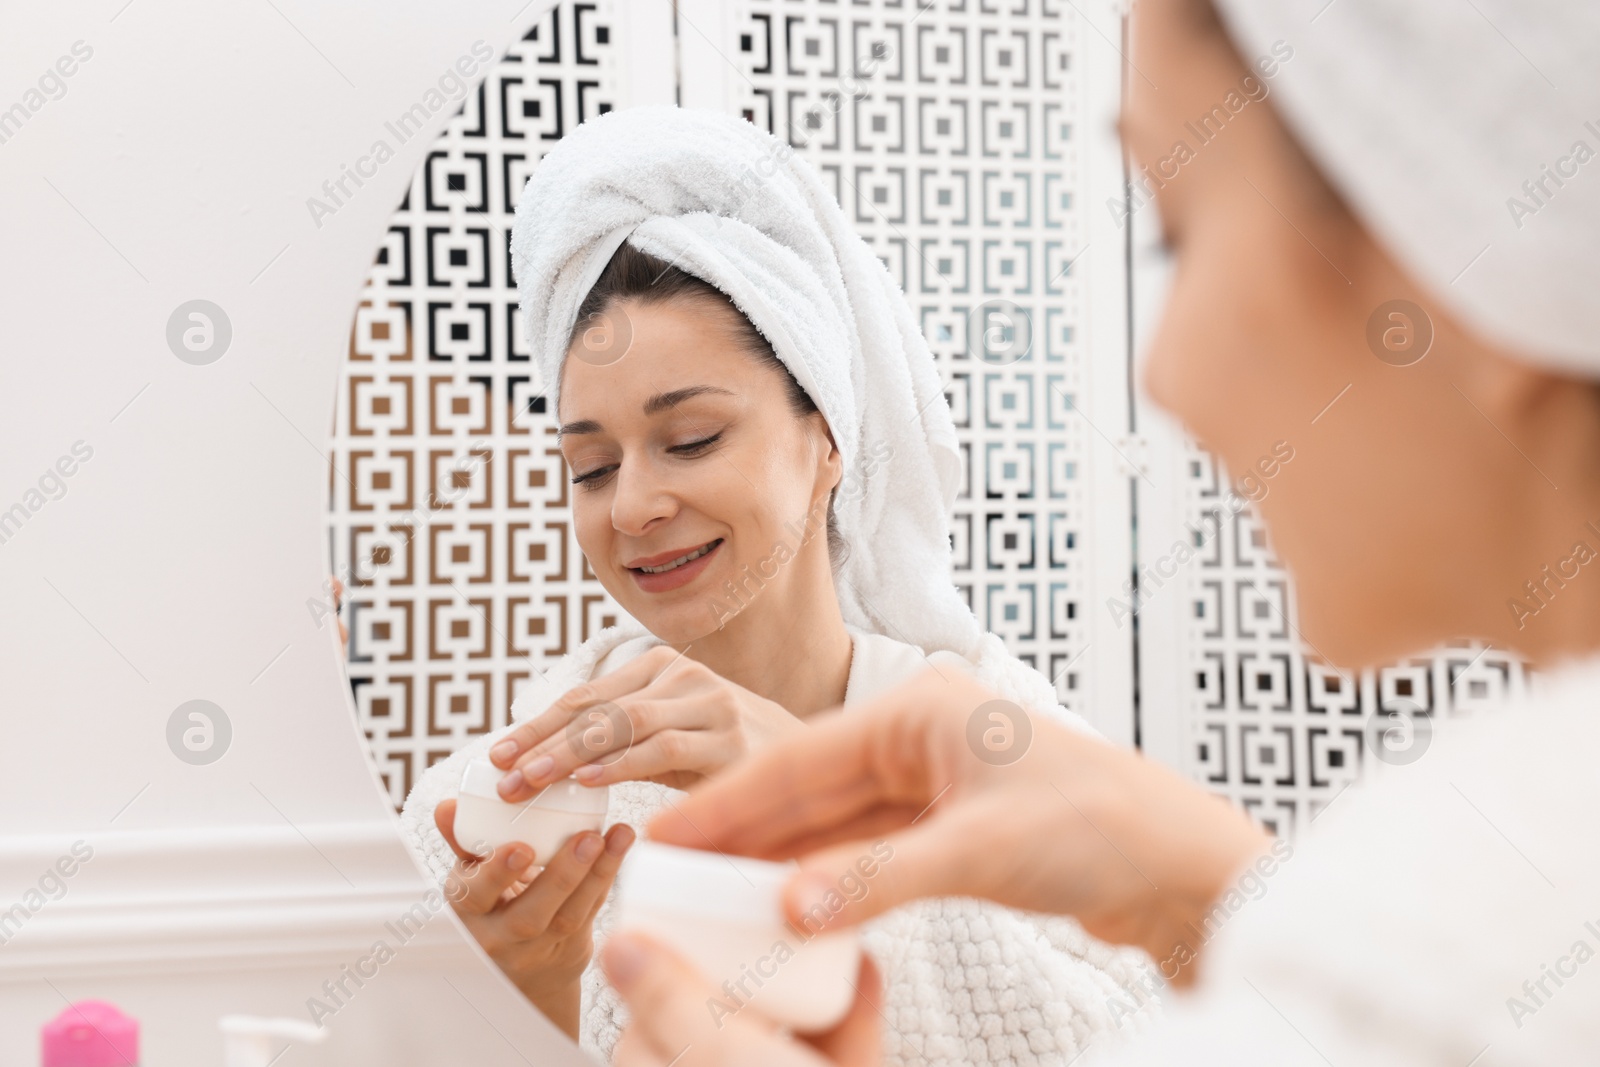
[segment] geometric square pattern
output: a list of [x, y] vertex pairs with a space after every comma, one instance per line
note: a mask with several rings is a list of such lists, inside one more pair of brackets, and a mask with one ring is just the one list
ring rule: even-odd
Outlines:
[[[934, 354], [956, 422], [963, 469], [952, 529], [956, 584], [984, 625], [1053, 681], [1060, 701], [1081, 711], [1091, 639], [1087, 580], [1095, 561], [1120, 557], [1093, 544], [1085, 327], [1085, 96], [1078, 51], [1089, 28], [1074, 5], [741, 0], [712, 47], [736, 68], [729, 107], [785, 139], [818, 168], [839, 204], [897, 281]], [[621, 82], [615, 36], [629, 30], [610, 5], [566, 2], [549, 11], [498, 63], [433, 145], [384, 236], [356, 314], [337, 404], [330, 533], [336, 571], [346, 576], [351, 676], [360, 723], [397, 806], [425, 766], [506, 721], [518, 687], [622, 613], [586, 569], [571, 527], [567, 481], [550, 414], [532, 387], [506, 242], [519, 192], [548, 148], [584, 120], [609, 110]], [[1227, 479], [1205, 451], [1183, 444], [1179, 508], [1194, 555], [1173, 588], [1141, 606], [1142, 619], [1176, 635], [1177, 647], [1146, 648], [1140, 672], [1178, 672], [1180, 757], [1185, 770], [1278, 832], [1293, 835], [1356, 779], [1406, 757], [1373, 753], [1399, 730], [1445, 724], [1523, 690], [1533, 679], [1513, 656], [1467, 641], [1356, 676], [1328, 670], [1298, 635], [1294, 591], [1253, 511], [1226, 506]], [[1154, 537], [1137, 543], [1136, 573], [1165, 565]], [[1101, 646], [1136, 638], [1105, 627]]]
[[845, 212], [900, 285], [936, 357], [956, 419], [965, 479], [955, 507], [956, 584], [984, 626], [1000, 635], [1015, 654], [1054, 680], [1059, 701], [1071, 708], [1079, 702], [1086, 645], [1087, 495], [1079, 471], [1088, 427], [1073, 411], [1085, 374], [1078, 338], [1085, 294], [1070, 266], [1088, 238], [1075, 198], [1081, 170], [1078, 87], [1072, 62], [1080, 23], [1071, 5], [977, 4], [931, 6], [879, 0], [845, 6], [820, 0], [749, 0], [736, 6], [728, 40], [713, 43], [738, 69], [732, 106], [748, 120], [778, 135], [816, 166]]
[[542, 400], [531, 391], [507, 243], [518, 195], [543, 153], [580, 122], [610, 109], [608, 87], [616, 83], [611, 4], [564, 3], [541, 18], [466, 98], [417, 171], [383, 238], [354, 319], [349, 356], [342, 370], [334, 438], [330, 532], [336, 573], [345, 576], [351, 676], [358, 716], [392, 800], [398, 806], [425, 767], [473, 737], [506, 724], [517, 688], [598, 629], [623, 617], [596, 580], [584, 575], [566, 504], [567, 477]]
[[1512, 654], [1474, 642], [1454, 642], [1427, 655], [1358, 673], [1334, 671], [1299, 636], [1292, 584], [1270, 550], [1263, 525], [1248, 506], [1232, 514], [1227, 479], [1212, 455], [1187, 441], [1182, 461], [1185, 528], [1200, 543], [1178, 589], [1151, 596], [1140, 611], [1146, 619], [1164, 612], [1182, 613], [1178, 648], [1161, 650], [1183, 663], [1187, 706], [1181, 710], [1183, 760], [1190, 775], [1237, 803], [1275, 833], [1293, 836], [1354, 781], [1423, 758], [1433, 730], [1520, 693], [1535, 679]]
[[[963, 474], [953, 522], [954, 582], [984, 625], [1052, 680], [1062, 703], [1078, 707], [1088, 666], [1087, 572], [1095, 555], [1085, 466], [1090, 428], [1078, 407], [1087, 378], [1082, 341], [1086, 294], [1074, 265], [1089, 239], [1081, 209], [1084, 160], [1077, 51], [1081, 24], [1072, 5], [950, 5], [946, 11], [892, 0], [839, 4], [807, 0], [750, 0], [735, 5], [715, 50], [737, 68], [734, 111], [783, 137], [816, 166], [846, 214], [899, 283], [935, 356], [957, 424]], [[330, 533], [336, 571], [346, 575], [351, 674], [361, 726], [396, 806], [428, 764], [507, 720], [518, 686], [623, 614], [585, 567], [570, 522], [568, 480], [543, 398], [533, 392], [506, 242], [520, 191], [546, 151], [582, 121], [609, 110], [621, 83], [616, 36], [629, 31], [611, 4], [564, 2], [546, 14], [467, 97], [418, 170], [383, 239], [357, 311], [337, 401]]]

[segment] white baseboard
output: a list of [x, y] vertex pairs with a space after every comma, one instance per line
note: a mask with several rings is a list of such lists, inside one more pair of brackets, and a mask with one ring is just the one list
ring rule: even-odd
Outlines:
[[[92, 837], [40, 836], [0, 840], [0, 982], [35, 981], [42, 975], [75, 977], [338, 965], [370, 952], [376, 940], [402, 941], [413, 958], [434, 952], [459, 959], [460, 939], [443, 913], [450, 904], [433, 895], [390, 820], [357, 823], [95, 833]], [[79, 863], [73, 858], [73, 844], [92, 855]]]
[[[593, 1067], [592, 1062], [543, 1018], [451, 920], [449, 902], [426, 880], [389, 817], [368, 822], [226, 827], [181, 830], [96, 832], [81, 839], [93, 854], [61, 882], [66, 890], [28, 910], [22, 925], [0, 928], [0, 1063], [35, 1062], [37, 1029], [73, 1000], [108, 999], [140, 1021], [144, 1061], [203, 1067], [224, 1062], [217, 1018], [230, 1014], [281, 1016], [312, 1022], [328, 1030], [324, 1044], [298, 1047], [283, 1060], [310, 1067], [429, 1067], [466, 1062], [492, 1067]], [[13, 906], [80, 840], [69, 836], [0, 838], [0, 925]]]

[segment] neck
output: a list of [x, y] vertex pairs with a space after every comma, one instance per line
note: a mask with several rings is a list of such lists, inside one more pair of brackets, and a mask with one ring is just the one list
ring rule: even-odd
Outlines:
[[801, 719], [842, 704], [852, 659], [852, 641], [844, 623], [824, 553], [819, 573], [793, 574], [783, 587], [769, 586], [720, 629], [690, 643], [684, 653], [734, 683], [777, 703]]
[[1543, 552], [1531, 551], [1522, 572], [1510, 580], [1509, 593], [1502, 616], [1503, 642], [1539, 666], [1600, 651], [1600, 506], [1595, 506], [1588, 516], [1566, 513], [1550, 524], [1548, 536], [1541, 538]]
[[1514, 431], [1530, 458], [1517, 461], [1537, 465], [1538, 476], [1522, 475], [1523, 497], [1500, 511], [1502, 550], [1495, 555], [1497, 581], [1489, 605], [1499, 626], [1495, 644], [1514, 650], [1539, 667], [1600, 651], [1600, 424], [1592, 384], [1565, 387]]

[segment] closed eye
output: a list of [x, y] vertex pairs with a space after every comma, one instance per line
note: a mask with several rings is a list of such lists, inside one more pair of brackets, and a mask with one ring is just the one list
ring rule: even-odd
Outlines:
[[[672, 454], [691, 458], [705, 453], [722, 438], [724, 433], [720, 432], [701, 439], [670, 447], [666, 451]], [[595, 488], [616, 470], [616, 465], [607, 465], [579, 474], [574, 474], [570, 480], [572, 484]]]
[[667, 451], [677, 455], [693, 456], [702, 453], [718, 442], [722, 436], [722, 432], [719, 432], [697, 441], [690, 442], [680, 445], [670, 447]]
[[570, 480], [572, 484], [593, 486], [616, 469], [614, 465], [610, 465], [579, 474], [574, 474]]

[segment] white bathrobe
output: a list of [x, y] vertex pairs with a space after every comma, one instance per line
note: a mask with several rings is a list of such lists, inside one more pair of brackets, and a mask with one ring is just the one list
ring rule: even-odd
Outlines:
[[[867, 925], [862, 939], [883, 972], [884, 1063], [914, 1067], [966, 1064], [1049, 1065], [1065, 1067], [1089, 1047], [1110, 1046], [1145, 1028], [1159, 1003], [1149, 990], [1150, 961], [1142, 952], [1110, 946], [1090, 937], [1072, 920], [1024, 913], [969, 899], [936, 899], [901, 908]], [[966, 671], [1004, 696], [1009, 696], [1005, 672], [975, 665], [948, 650], [925, 656], [914, 647], [881, 635], [852, 630], [853, 653], [844, 706], [856, 706], [931, 664], [941, 671]], [[426, 772], [406, 800], [401, 819], [406, 836], [442, 883], [455, 857], [433, 823], [432, 812], [439, 801], [456, 794], [464, 760], [483, 753], [507, 731], [484, 735]], [[568, 688], [608, 673], [659, 642], [648, 634], [608, 631], [562, 661], [524, 691], [513, 707], [517, 723], [535, 716]], [[580, 1044], [608, 1060], [627, 1018], [625, 1006], [593, 961], [583, 975]], [[631, 782], [611, 786], [608, 823], [625, 822], [639, 831], [676, 790], [651, 783]], [[596, 923], [597, 948], [612, 927], [609, 898]], [[1068, 717], [1060, 707], [1039, 708], [1028, 702], [1030, 713]]]
[[1359, 1067], [1543, 1067], [1600, 1062], [1600, 713], [1600, 657], [1547, 675], [1534, 695], [1505, 710], [1440, 725], [1420, 759], [1338, 796], [1296, 844], [1294, 854], [1266, 883], [1265, 894], [1228, 920], [1202, 958], [1203, 980], [1197, 996], [1168, 997], [1163, 1032], [1137, 1051], [1082, 1062], [1119, 1067]]
[[[1547, 674], [1535, 695], [1508, 710], [1440, 724], [1423, 756], [1408, 766], [1376, 766], [1378, 781], [1345, 791], [1319, 816], [1258, 901], [1230, 919], [1206, 951], [1200, 996], [1168, 999], [1170, 1027], [1152, 1047], [1108, 1062], [1145, 1067], [1330, 1067], [1505, 1067], [1600, 1063], [1600, 657]], [[1273, 83], [1273, 105], [1361, 223], [1457, 323], [1537, 366], [1600, 381], [1600, 162], [1600, 4], [1585, 0], [1215, 0], [1240, 53], [1261, 56], [1277, 41], [1294, 49]]]

